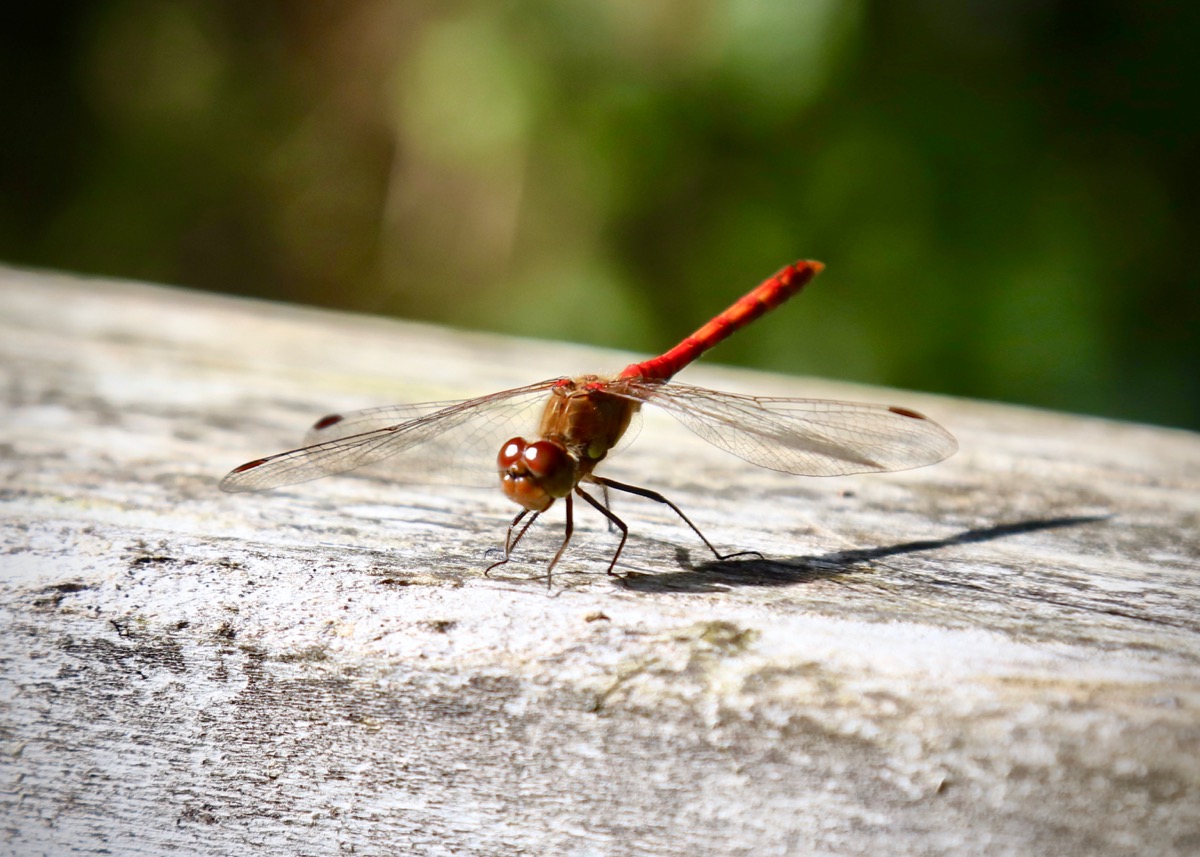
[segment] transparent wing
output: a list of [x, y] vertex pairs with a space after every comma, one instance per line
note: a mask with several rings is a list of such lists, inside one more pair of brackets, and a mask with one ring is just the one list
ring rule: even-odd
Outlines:
[[952, 455], [958, 449], [956, 439], [940, 425], [907, 408], [811, 399], [745, 396], [674, 383], [665, 384], [634, 380], [626, 382], [623, 394], [663, 408], [694, 433], [710, 443], [758, 466], [798, 475], [823, 476], [906, 470], [935, 463]]
[[313, 446], [364, 433], [388, 429], [399, 425], [428, 417], [459, 404], [464, 400], [446, 401], [384, 406], [343, 413], [329, 414], [316, 421], [304, 436], [304, 446]]
[[353, 470], [420, 447], [420, 455], [413, 455], [409, 472], [438, 471], [438, 481], [456, 481], [448, 474], [451, 470], [467, 484], [494, 484], [496, 480], [494, 460], [502, 442], [524, 428], [518, 421], [533, 411], [559, 379], [553, 379], [468, 400], [383, 407], [324, 417], [310, 429], [303, 447], [245, 463], [227, 474], [219, 485], [222, 490], [232, 492], [260, 491]]

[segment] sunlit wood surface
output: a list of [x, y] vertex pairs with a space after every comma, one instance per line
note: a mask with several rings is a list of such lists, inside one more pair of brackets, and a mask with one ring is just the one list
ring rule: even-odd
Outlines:
[[1190, 854], [1200, 846], [1200, 439], [1189, 433], [919, 394], [694, 366], [680, 380], [734, 391], [889, 402], [924, 411], [958, 435], [961, 453], [935, 468], [882, 476], [805, 479], [755, 469], [649, 414], [638, 439], [602, 472], [666, 493], [720, 546], [763, 554], [718, 564], [667, 509], [634, 497], [613, 500], [632, 532], [616, 580], [602, 573], [617, 537], [588, 509], [549, 589], [541, 573], [562, 534], [562, 517], [551, 509], [510, 565], [485, 578], [513, 511], [497, 491], [444, 484], [398, 484], [380, 473], [336, 477], [263, 494], [221, 495], [215, 484], [232, 465], [296, 445], [311, 420], [333, 410], [476, 395], [561, 374], [619, 369], [633, 356], [67, 276], [0, 270], [0, 448], [3, 477], [0, 533], [0, 852], [19, 854], [922, 854]]

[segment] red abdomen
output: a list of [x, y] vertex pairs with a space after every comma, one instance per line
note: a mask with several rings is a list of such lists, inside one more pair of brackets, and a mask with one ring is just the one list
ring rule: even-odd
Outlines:
[[676, 346], [660, 356], [627, 367], [620, 373], [619, 378], [637, 378], [668, 380], [684, 367], [737, 330], [745, 326], [796, 294], [824, 268], [823, 264], [815, 261], [800, 261], [781, 270], [748, 293]]

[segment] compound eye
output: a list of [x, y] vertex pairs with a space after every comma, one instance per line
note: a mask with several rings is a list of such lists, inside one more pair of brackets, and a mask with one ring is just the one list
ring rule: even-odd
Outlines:
[[[540, 480], [552, 479], [565, 470], [571, 470], [571, 462], [568, 454], [561, 445], [546, 441], [539, 441], [524, 447], [523, 456], [527, 467], [531, 474]], [[506, 444], [502, 454], [508, 450], [510, 445]]]
[[502, 447], [497, 457], [498, 468], [503, 471], [508, 469], [522, 460], [528, 443], [523, 439], [519, 437], [515, 437], [505, 442]]

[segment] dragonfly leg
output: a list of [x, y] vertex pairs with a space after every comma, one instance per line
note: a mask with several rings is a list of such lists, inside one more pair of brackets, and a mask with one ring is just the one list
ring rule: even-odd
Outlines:
[[610, 528], [615, 525], [621, 532], [621, 539], [606, 572], [611, 575], [618, 576], [614, 570], [617, 561], [625, 545], [628, 534], [628, 526], [608, 508], [608, 486], [601, 482], [604, 489], [605, 503], [602, 504], [585, 492], [577, 485], [574, 491], [605, 516], [609, 523]]
[[[602, 501], [604, 506], [608, 511], [612, 511], [610, 492], [608, 486], [601, 483], [602, 493]], [[612, 520], [607, 518], [606, 515], [608, 531], [612, 532], [615, 527]]]
[[[607, 487], [644, 497], [666, 505], [684, 521], [709, 549], [718, 560], [722, 561], [741, 556], [763, 556], [756, 551], [745, 551], [726, 554], [721, 554], [679, 507], [663, 495], [655, 491], [615, 481], [604, 477], [592, 476], [590, 480]], [[612, 514], [604, 509], [600, 509], [610, 518], [619, 522]]]
[[559, 561], [572, 537], [573, 531], [573, 499], [571, 495], [567, 494], [564, 499], [566, 515], [564, 538], [558, 550], [546, 568], [547, 584], [548, 590], [551, 586], [552, 580], [552, 570]]
[[514, 538], [512, 534], [515, 526], [524, 516], [530, 510], [523, 510], [514, 520], [510, 526], [506, 536], [505, 555], [507, 560], [512, 551], [514, 551], [525, 534], [541, 514], [536, 511], [521, 528]]
[[536, 512], [525, 523], [519, 530], [514, 538], [513, 533], [518, 524], [523, 520], [530, 510], [524, 508], [512, 521], [507, 529], [504, 552], [504, 557], [491, 565], [484, 572], [485, 576], [489, 576], [492, 570], [510, 561], [512, 552], [533, 523], [538, 517], [540, 513]]

